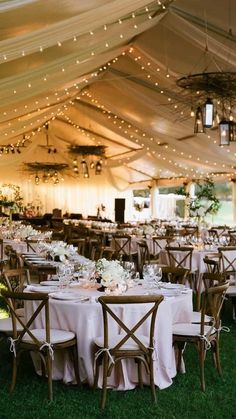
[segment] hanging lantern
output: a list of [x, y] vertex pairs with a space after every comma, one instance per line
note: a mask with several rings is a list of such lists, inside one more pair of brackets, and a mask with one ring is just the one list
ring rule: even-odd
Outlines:
[[100, 175], [102, 171], [102, 165], [101, 161], [98, 161], [96, 164], [95, 171], [95, 175]]
[[232, 121], [222, 120], [219, 125], [219, 129], [220, 143], [221, 146], [225, 145], [229, 145], [231, 141], [236, 141], [236, 132], [235, 128], [236, 126], [234, 122]]
[[85, 178], [89, 178], [89, 172], [87, 162], [84, 160], [81, 161], [82, 169], [83, 177]]
[[207, 100], [204, 105], [204, 117], [203, 124], [205, 128], [211, 128], [213, 124], [214, 116], [214, 105], [211, 99], [207, 98]]

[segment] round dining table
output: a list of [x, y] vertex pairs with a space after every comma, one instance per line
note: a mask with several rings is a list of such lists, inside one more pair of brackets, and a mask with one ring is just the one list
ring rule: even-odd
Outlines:
[[[74, 284], [72, 288], [50, 292], [52, 288], [40, 285], [28, 287], [28, 291], [49, 292], [50, 324], [51, 328], [67, 330], [74, 332], [77, 338], [80, 377], [82, 382], [86, 382], [89, 386], [93, 386], [94, 376], [94, 338], [103, 335], [103, 328], [102, 309], [97, 297], [103, 294], [93, 287], [89, 288], [87, 284], [81, 286]], [[176, 373], [175, 355], [172, 344], [172, 328], [175, 323], [191, 322], [192, 309], [192, 291], [188, 289], [177, 290], [163, 289], [148, 289], [143, 285], [136, 285], [125, 293], [129, 295], [137, 295], [155, 293], [164, 294], [164, 299], [159, 306], [157, 316], [155, 328], [154, 375], [155, 385], [162, 389], [166, 388], [172, 384], [172, 380]], [[137, 365], [132, 360], [122, 360], [119, 368], [114, 368], [108, 382], [109, 387], [119, 390], [126, 390], [135, 388], [138, 384]], [[66, 383], [76, 383], [72, 364], [66, 352], [55, 353], [53, 365], [53, 379], [62, 380]], [[142, 308], [136, 304], [131, 311], [130, 307], [117, 305], [117, 309], [127, 324], [131, 327], [133, 322], [142, 315]], [[27, 302], [25, 308], [27, 317], [31, 315], [36, 308], [36, 302]], [[44, 327], [44, 320], [42, 315], [35, 323], [34, 327]], [[146, 322], [140, 332], [143, 334], [148, 333], [149, 328]], [[35, 367], [40, 374], [40, 362], [34, 359]], [[143, 381], [148, 384], [148, 377], [143, 369]], [[98, 387], [102, 387], [101, 374]]]

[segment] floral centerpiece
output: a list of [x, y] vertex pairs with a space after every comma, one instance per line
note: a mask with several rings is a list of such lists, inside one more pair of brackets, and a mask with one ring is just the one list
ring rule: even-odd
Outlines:
[[76, 248], [71, 245], [68, 245], [67, 243], [60, 241], [56, 241], [58, 242], [48, 243], [43, 242], [40, 244], [41, 250], [41, 252], [46, 252], [47, 255], [53, 259], [59, 261], [63, 262], [68, 259], [75, 254], [76, 254]]
[[22, 208], [23, 198], [21, 194], [20, 187], [16, 185], [10, 184], [3, 184], [0, 188], [0, 206], [8, 208], [14, 210], [18, 210]]
[[211, 179], [207, 178], [202, 181], [196, 181], [197, 189], [195, 197], [191, 198], [189, 202], [189, 216], [195, 218], [198, 222], [198, 223], [202, 222], [207, 215], [216, 215], [219, 210], [220, 206], [220, 202], [216, 195], [214, 182]]
[[155, 229], [152, 225], [148, 224], [143, 227], [143, 232], [145, 236], [150, 236], [154, 234], [155, 233]]
[[127, 290], [127, 278], [125, 269], [123, 268], [118, 260], [114, 260], [110, 261], [103, 258], [97, 261], [95, 265], [95, 277], [101, 285], [102, 291], [106, 289], [121, 292]]

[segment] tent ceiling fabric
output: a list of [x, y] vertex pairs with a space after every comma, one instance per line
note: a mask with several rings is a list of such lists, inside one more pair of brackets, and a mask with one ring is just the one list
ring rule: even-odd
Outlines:
[[[60, 163], [71, 164], [71, 157], [68, 152], [69, 145], [106, 145], [105, 171], [114, 186], [122, 185], [149, 184], [154, 180], [177, 178], [187, 179], [204, 177], [212, 174], [218, 179], [236, 177], [236, 145], [232, 142], [229, 147], [219, 147], [218, 129], [209, 129], [206, 134], [193, 134], [194, 121], [190, 116], [191, 100], [184, 90], [176, 86], [176, 80], [185, 75], [207, 71], [236, 71], [236, 26], [236, 6], [233, 1], [212, 0], [88, 0], [84, 1], [66, 0], [60, 1], [60, 8], [56, 0], [13, 0], [0, 2], [0, 98], [0, 153], [0, 170], [17, 170], [20, 174], [23, 162], [50, 161], [51, 157], [47, 155], [45, 124], [49, 123], [49, 140], [58, 151], [54, 158]], [[5, 154], [4, 145], [23, 146], [20, 153]]]

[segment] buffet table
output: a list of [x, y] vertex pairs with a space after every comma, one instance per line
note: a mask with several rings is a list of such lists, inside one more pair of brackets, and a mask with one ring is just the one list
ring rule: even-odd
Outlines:
[[[93, 341], [95, 337], [103, 334], [102, 309], [96, 298], [104, 294], [93, 288], [85, 288], [76, 286], [69, 289], [50, 294], [50, 315], [51, 327], [75, 332], [78, 342], [79, 365], [81, 381], [86, 382], [91, 386], [93, 385], [94, 373], [94, 364]], [[191, 290], [184, 290], [177, 296], [165, 297], [158, 309], [155, 334], [154, 369], [154, 376], [155, 384], [161, 389], [168, 387], [172, 384], [172, 379], [176, 374], [175, 358], [172, 343], [172, 324], [180, 322], [187, 322], [191, 320], [192, 306], [192, 294]], [[138, 384], [137, 371], [137, 367], [132, 360], [123, 360], [121, 364], [122, 366], [122, 372], [116, 368], [109, 379], [109, 386], [121, 390], [133, 389]], [[53, 379], [61, 379], [66, 383], [73, 383], [75, 378], [72, 366], [66, 354], [55, 354], [53, 370]], [[131, 312], [127, 306], [121, 307], [117, 306], [117, 310], [122, 310], [122, 315], [129, 324], [135, 321], [135, 317], [140, 317], [142, 313], [139, 305]], [[144, 294], [149, 291], [141, 285], [136, 285], [135, 287], [128, 289], [127, 294], [134, 295]], [[27, 303], [26, 310], [26, 316], [31, 315], [33, 310], [36, 308], [35, 303]], [[34, 327], [43, 327], [43, 319], [40, 317]], [[40, 366], [35, 360], [35, 366], [39, 373]], [[39, 286], [38, 291], [42, 292], [42, 286]], [[98, 383], [101, 388], [101, 376]], [[141, 333], [145, 333], [145, 326]], [[144, 382], [148, 383], [147, 376]]]

